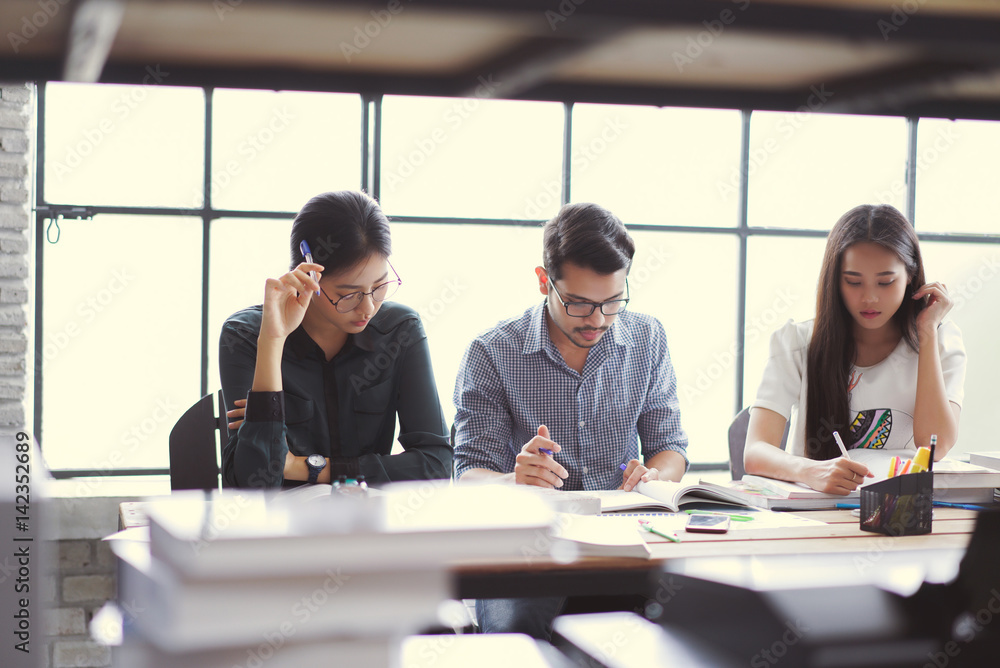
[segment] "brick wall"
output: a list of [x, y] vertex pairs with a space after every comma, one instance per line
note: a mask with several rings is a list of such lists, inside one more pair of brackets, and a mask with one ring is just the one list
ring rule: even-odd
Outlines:
[[29, 250], [27, 231], [29, 227], [29, 210], [31, 142], [33, 99], [33, 88], [27, 84], [0, 84], [0, 431], [13, 432], [25, 429], [26, 421], [23, 401], [27, 384], [27, 322]]
[[[0, 83], [0, 431], [11, 433], [32, 428], [24, 407], [25, 392], [29, 384], [28, 345], [29, 266], [30, 196], [33, 177], [34, 104], [33, 85], [21, 83]], [[62, 499], [53, 503], [56, 539], [46, 543], [55, 569], [42, 578], [40, 589], [48, 659], [43, 664], [59, 668], [98, 668], [112, 665], [110, 649], [90, 640], [88, 626], [95, 612], [107, 601], [115, 597], [116, 577], [114, 559], [106, 543], [99, 538], [115, 530], [117, 500], [94, 501]]]
[[48, 583], [44, 596], [47, 601], [44, 622], [50, 645], [51, 666], [55, 668], [97, 668], [111, 665], [111, 649], [90, 640], [88, 626], [95, 612], [116, 594], [116, 583], [114, 558], [106, 542], [98, 539], [81, 540], [60, 540], [50, 543], [57, 570]]

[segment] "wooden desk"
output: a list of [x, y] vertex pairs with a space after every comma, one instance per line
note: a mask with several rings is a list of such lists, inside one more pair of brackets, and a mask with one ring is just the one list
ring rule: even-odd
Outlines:
[[966, 547], [975, 524], [976, 512], [957, 508], [935, 508], [931, 535], [893, 537], [862, 531], [858, 519], [847, 510], [810, 511], [796, 514], [828, 524], [783, 530], [774, 529], [765, 537], [755, 537], [744, 532], [732, 532], [720, 535], [702, 534], [685, 534], [682, 543], [651, 543], [652, 559], [584, 557], [568, 565], [546, 557], [526, 558], [494, 563], [464, 563], [455, 565], [457, 596], [461, 598], [515, 597], [520, 596], [640, 594], [648, 592], [667, 560], [697, 557], [777, 555], [835, 553], [865, 553], [871, 555], [888, 553], [941, 549], [961, 551]]

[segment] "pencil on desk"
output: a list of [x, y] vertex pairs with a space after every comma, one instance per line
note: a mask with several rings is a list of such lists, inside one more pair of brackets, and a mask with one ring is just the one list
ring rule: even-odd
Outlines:
[[640, 519], [638, 521], [641, 528], [649, 532], [667, 539], [675, 543], [679, 543], [682, 541], [675, 535], [669, 535], [654, 529], [648, 521]]

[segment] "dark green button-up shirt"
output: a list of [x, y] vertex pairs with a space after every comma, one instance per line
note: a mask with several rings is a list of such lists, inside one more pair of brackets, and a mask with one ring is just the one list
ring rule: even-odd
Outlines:
[[[284, 461], [288, 450], [298, 457], [316, 453], [331, 459], [331, 474], [364, 475], [369, 483], [451, 477], [452, 449], [434, 381], [425, 332], [416, 311], [395, 302], [385, 302], [363, 331], [349, 336], [344, 348], [330, 360], [300, 325], [286, 340], [282, 357], [282, 392], [249, 392], [253, 381], [262, 311], [260, 304], [237, 312], [225, 321], [220, 339], [220, 374], [227, 411], [233, 409], [235, 399], [248, 398], [245, 420], [223, 447], [222, 467], [224, 484], [237, 487], [266, 487], [293, 486], [301, 483], [283, 480]], [[399, 440], [405, 452], [390, 456], [398, 415], [400, 429]]]

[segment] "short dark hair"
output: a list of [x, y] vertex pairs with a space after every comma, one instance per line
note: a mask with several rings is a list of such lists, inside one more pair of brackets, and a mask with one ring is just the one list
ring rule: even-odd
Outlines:
[[563, 263], [569, 262], [602, 275], [608, 275], [620, 270], [630, 268], [635, 249], [633, 241], [621, 220], [603, 207], [590, 203], [565, 204], [560, 211], [544, 225], [543, 246], [543, 261], [545, 269], [553, 280], [561, 278]]
[[375, 200], [365, 193], [357, 191], [337, 191], [323, 193], [312, 198], [303, 206], [293, 221], [291, 231], [291, 270], [305, 260], [300, 250], [300, 242], [304, 240], [308, 243], [314, 261], [324, 266], [325, 272], [330, 273], [351, 267], [375, 253], [388, 258], [391, 254], [389, 221]]

